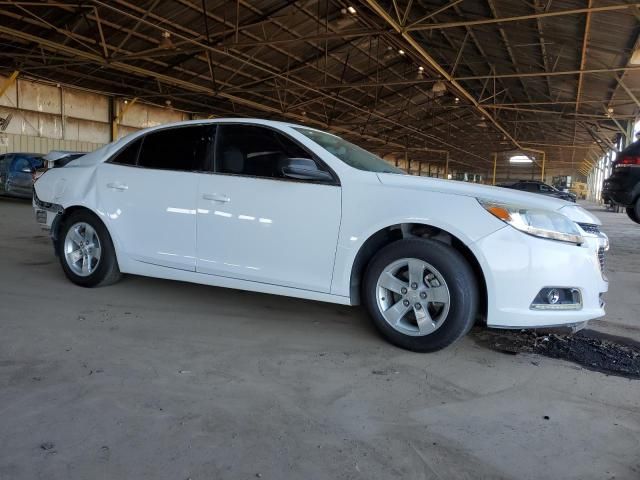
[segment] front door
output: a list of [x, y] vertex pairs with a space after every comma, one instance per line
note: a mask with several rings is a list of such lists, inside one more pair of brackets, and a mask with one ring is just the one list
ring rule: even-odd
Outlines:
[[256, 125], [225, 124], [218, 127], [218, 137], [216, 141], [216, 170], [214, 174], [201, 176], [198, 191], [198, 215], [197, 238], [198, 252], [197, 271], [204, 273], [329, 293], [341, 216], [341, 190], [337, 182], [320, 183], [285, 178], [278, 166], [282, 158], [312, 158], [311, 154], [291, 139], [277, 130]]

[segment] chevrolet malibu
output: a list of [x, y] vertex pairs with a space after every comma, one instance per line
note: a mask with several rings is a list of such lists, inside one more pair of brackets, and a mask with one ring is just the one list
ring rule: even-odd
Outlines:
[[34, 185], [34, 205], [37, 220], [50, 233], [64, 273], [74, 283], [88, 288], [113, 283], [126, 273], [352, 305], [364, 304], [377, 328], [389, 342], [409, 350], [425, 352], [443, 349], [467, 333], [478, 317], [495, 328], [531, 328], [545, 326], [576, 326], [603, 315], [603, 295], [609, 287], [604, 273], [604, 253], [609, 246], [598, 219], [580, 207], [566, 201], [503, 189], [407, 175], [373, 154], [333, 134], [303, 126], [264, 120], [223, 119], [177, 123], [139, 131], [45, 174]]

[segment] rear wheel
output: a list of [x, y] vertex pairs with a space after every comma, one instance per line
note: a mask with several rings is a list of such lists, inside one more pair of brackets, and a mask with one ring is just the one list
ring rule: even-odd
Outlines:
[[640, 223], [640, 196], [636, 201], [634, 205], [626, 208], [626, 212], [629, 218], [636, 223]]
[[112, 241], [108, 232], [102, 222], [98, 219], [90, 211], [79, 210], [72, 213], [64, 220], [59, 232], [58, 253], [63, 270], [68, 278], [75, 284], [86, 287], [92, 287], [114, 283], [121, 278]]
[[384, 337], [396, 346], [418, 352], [429, 352], [441, 349], [451, 344], [467, 333], [473, 325], [477, 311], [478, 297], [477, 283], [472, 270], [464, 258], [452, 247], [437, 241], [418, 239], [409, 239], [395, 242], [387, 246], [375, 255], [365, 272], [364, 293], [365, 302], [374, 323]]

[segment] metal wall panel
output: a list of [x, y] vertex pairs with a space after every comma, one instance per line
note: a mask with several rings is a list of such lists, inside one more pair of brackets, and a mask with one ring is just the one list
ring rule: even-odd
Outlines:
[[63, 105], [64, 115], [67, 117], [107, 123], [109, 122], [109, 114], [108, 97], [103, 95], [74, 89], [64, 88], [63, 93], [64, 104]]
[[61, 94], [60, 89], [55, 86], [48, 85], [17, 79], [18, 93], [18, 108], [39, 112], [61, 114]]
[[102, 146], [102, 144], [97, 143], [68, 140], [55, 139], [25, 135], [13, 134], [4, 134], [0, 138], [5, 140], [0, 143], [0, 154], [20, 151], [25, 152], [45, 154], [52, 150], [61, 150], [90, 152]]
[[[112, 127], [109, 116], [109, 96], [22, 79], [18, 79], [0, 99], [0, 117], [5, 118], [11, 115], [11, 120], [0, 133], [0, 153], [15, 151], [25, 151], [39, 153], [45, 153], [51, 150], [91, 151], [110, 141]], [[139, 103], [129, 104], [126, 113], [122, 116], [118, 130], [118, 138], [144, 128], [188, 119], [189, 115], [182, 111]], [[116, 100], [116, 112], [123, 112], [124, 100]], [[8, 77], [0, 76], [0, 86]]]
[[162, 108], [138, 103], [130, 105], [124, 104], [124, 101], [119, 100], [117, 104], [118, 113], [124, 111], [121, 119], [120, 124], [124, 126], [133, 127], [138, 129], [151, 127], [163, 124], [185, 120], [187, 115], [180, 111], [169, 108]]

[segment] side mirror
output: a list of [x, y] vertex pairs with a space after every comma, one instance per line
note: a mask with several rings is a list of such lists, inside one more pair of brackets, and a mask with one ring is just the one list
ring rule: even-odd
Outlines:
[[332, 175], [328, 172], [318, 169], [317, 165], [314, 160], [303, 158], [290, 158], [283, 160], [281, 170], [285, 177], [303, 180], [330, 181], [333, 180]]

